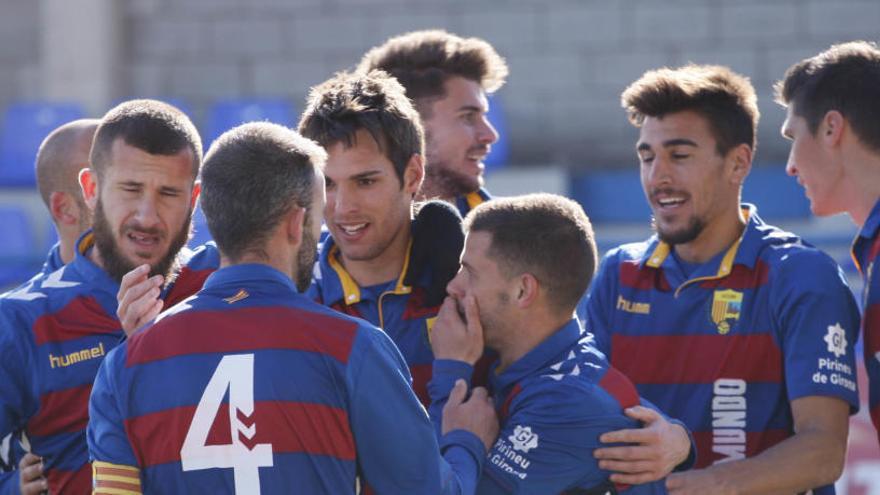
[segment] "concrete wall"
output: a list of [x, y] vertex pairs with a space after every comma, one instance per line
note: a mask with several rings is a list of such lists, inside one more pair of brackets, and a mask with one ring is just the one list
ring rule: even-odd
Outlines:
[[[510, 63], [511, 77], [499, 95], [506, 101], [513, 161], [526, 164], [555, 163], [579, 168], [634, 165], [632, 145], [636, 131], [629, 126], [619, 105], [619, 92], [646, 69], [695, 61], [725, 64], [752, 77], [760, 97], [762, 114], [758, 161], [781, 161], [787, 148], [778, 136], [783, 110], [772, 102], [771, 85], [789, 65], [836, 42], [857, 38], [880, 39], [880, 2], [861, 0], [546, 0], [126, 0], [120, 11], [122, 60], [115, 94], [177, 97], [189, 101], [197, 122], [212, 99], [240, 95], [285, 96], [301, 106], [308, 87], [328, 77], [333, 71], [352, 66], [365, 50], [390, 36], [413, 29], [442, 27], [460, 34], [482, 36], [494, 44]], [[0, 104], [14, 97], [34, 96], [31, 80], [37, 54], [35, 1], [0, 0], [0, 40], [16, 38], [14, 46], [0, 42]]]

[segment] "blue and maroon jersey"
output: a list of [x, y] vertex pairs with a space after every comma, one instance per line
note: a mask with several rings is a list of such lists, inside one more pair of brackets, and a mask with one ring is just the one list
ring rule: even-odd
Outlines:
[[880, 248], [880, 201], [877, 201], [853, 245], [852, 254], [858, 268], [863, 278], [863, 302], [864, 314], [862, 323], [864, 336], [864, 360], [869, 382], [869, 400], [870, 414], [874, 425], [878, 432], [878, 441], [880, 441], [880, 277], [877, 273], [878, 268], [875, 264]]
[[168, 282], [161, 295], [165, 308], [169, 308], [198, 292], [202, 287], [209, 275], [220, 267], [220, 255], [214, 241], [210, 241], [192, 250], [184, 246], [179, 256], [179, 263], [180, 267], [173, 279]]
[[[88, 493], [92, 487], [85, 436], [88, 399], [97, 370], [106, 353], [118, 345], [125, 336], [115, 315], [118, 284], [83, 254], [91, 244], [91, 236], [86, 236], [79, 241], [76, 257], [71, 263], [46, 276], [38, 277], [0, 300], [0, 366], [3, 378], [0, 382], [0, 437], [15, 431], [24, 431], [34, 453], [43, 457], [51, 493]], [[18, 477], [14, 476], [4, 488], [15, 494], [18, 489]]]
[[410, 388], [405, 362], [390, 339], [380, 330], [358, 319], [337, 313], [299, 294], [289, 277], [265, 265], [238, 265], [220, 269], [210, 276], [199, 293], [163, 314], [153, 326], [137, 333], [107, 357], [98, 374], [91, 397], [88, 439], [95, 472], [95, 493], [123, 493], [115, 490], [149, 493], [355, 493], [357, 483], [378, 493], [472, 493], [486, 452], [477, 436], [459, 429], [442, 438], [443, 457], [428, 417]]
[[[49, 274], [35, 276], [26, 284], [0, 298], [0, 431], [0, 439], [12, 432], [23, 432], [32, 452], [43, 457], [51, 493], [90, 493], [91, 479], [85, 433], [88, 416], [88, 398], [99, 366], [106, 354], [125, 338], [116, 314], [118, 283], [111, 279], [104, 270], [88, 259], [87, 254], [94, 241], [89, 230], [78, 240], [75, 259], [69, 264]], [[202, 282], [190, 280], [201, 276], [200, 262], [213, 262], [209, 253], [185, 259], [190, 264], [176, 278], [180, 288]], [[18, 492], [18, 473], [0, 476], [0, 493]], [[167, 299], [175, 291], [173, 287], [162, 295]], [[183, 298], [182, 290], [178, 288], [176, 297]]]
[[[603, 355], [592, 345], [593, 336], [583, 333], [577, 320], [573, 319], [497, 376], [492, 369], [490, 380], [496, 393], [494, 397], [500, 423], [500, 435], [488, 455], [477, 490], [478, 495], [511, 494], [542, 494], [590, 493], [665, 494], [665, 480], [636, 486], [613, 485], [608, 479], [611, 473], [599, 468], [592, 451], [600, 447], [599, 436], [606, 432], [639, 427], [637, 422], [625, 416], [623, 409], [642, 403], [632, 382], [609, 364]], [[430, 412], [432, 419], [437, 423], [456, 379], [469, 379], [473, 370], [466, 362], [438, 359], [434, 364], [430, 390], [432, 401]]]
[[61, 257], [60, 250], [60, 242], [56, 242], [50, 250], [42, 267], [40, 273], [46, 275], [56, 271], [65, 265]]
[[[21, 432], [13, 432], [0, 439], [0, 493], [5, 493], [3, 488], [18, 487], [18, 473], [16, 472], [18, 464], [25, 452], [21, 444]], [[64, 264], [60, 254], [60, 243], [56, 242], [50, 250], [40, 272], [33, 277], [42, 277], [62, 268]], [[34, 284], [35, 280], [30, 280], [20, 286], [0, 296], [4, 297], [8, 294], [14, 294], [23, 287]], [[4, 331], [0, 327], [0, 332]]]
[[457, 196], [454, 203], [463, 218], [473, 209], [480, 204], [491, 199], [492, 198], [490, 194], [486, 189], [481, 187], [480, 189], [461, 196]]
[[587, 328], [596, 335], [598, 347], [610, 357], [610, 362], [637, 385], [640, 394], [669, 415], [683, 421], [694, 434], [697, 447], [697, 467], [753, 456], [793, 435], [790, 401], [807, 396], [829, 396], [848, 402], [854, 412], [859, 408], [853, 347], [858, 335], [859, 317], [857, 305], [835, 261], [797, 237], [762, 222], [753, 206], [743, 208], [748, 220], [742, 236], [716, 258], [696, 267], [688, 276], [668, 245], [654, 237], [646, 242], [621, 246], [606, 254], [592, 286], [587, 309]]
[[407, 251], [407, 256], [399, 278], [387, 283], [369, 287], [360, 287], [342, 266], [339, 250], [330, 236], [320, 245], [319, 260], [315, 267], [312, 284], [306, 294], [314, 300], [342, 313], [361, 318], [384, 330], [397, 346], [408, 364], [416, 394], [426, 407], [429, 403], [427, 384], [430, 379], [433, 356], [429, 340], [429, 334], [439, 310], [439, 306], [426, 306], [424, 302], [425, 288], [430, 284], [431, 270], [424, 270], [416, 286], [405, 285], [403, 281], [408, 269], [411, 247]]

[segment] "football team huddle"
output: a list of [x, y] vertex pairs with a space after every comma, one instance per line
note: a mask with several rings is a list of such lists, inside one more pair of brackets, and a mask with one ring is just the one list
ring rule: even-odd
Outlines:
[[[880, 241], [880, 48], [865, 40], [839, 44], [791, 66], [774, 89], [786, 116], [781, 132], [792, 144], [786, 171], [798, 180], [818, 217], [846, 212], [861, 229], [851, 251], [865, 282], [861, 310], [834, 260], [796, 235], [768, 224], [740, 196], [755, 156], [759, 115], [755, 89], [747, 77], [717, 64], [650, 69], [621, 92], [622, 107], [639, 133], [635, 148], [655, 234], [646, 241], [618, 246], [599, 258], [588, 212], [571, 199], [543, 193], [493, 198], [483, 185], [484, 160], [500, 136], [487, 118], [489, 100], [509, 76], [505, 61], [487, 41], [430, 29], [397, 36], [368, 51], [357, 66], [313, 87], [296, 130], [268, 122], [247, 122], [220, 135], [203, 154], [202, 139], [189, 117], [171, 104], [144, 99], [123, 102], [98, 119], [73, 120], [47, 135], [36, 157], [37, 187], [60, 236], [40, 273], [0, 297], [0, 494], [280, 493], [351, 494], [831, 494], [844, 466], [850, 417], [859, 410], [855, 343], [862, 337], [872, 421], [880, 427], [880, 277], [872, 276]], [[197, 203], [214, 241], [188, 248]]]

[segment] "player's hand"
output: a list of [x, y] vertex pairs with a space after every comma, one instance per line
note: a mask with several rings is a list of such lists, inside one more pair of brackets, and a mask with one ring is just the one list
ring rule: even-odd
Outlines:
[[435, 359], [447, 359], [467, 362], [473, 366], [483, 354], [484, 346], [483, 331], [479, 316], [479, 311], [475, 298], [467, 295], [460, 303], [463, 307], [465, 314], [463, 319], [458, 310], [459, 303], [452, 297], [445, 298], [432, 328], [430, 340]]
[[700, 495], [708, 493], [715, 495], [735, 495], [737, 492], [735, 487], [726, 486], [721, 480], [716, 478], [713, 474], [711, 468], [705, 469], [691, 470], [684, 472], [671, 474], [666, 481], [666, 487], [670, 495]]
[[48, 483], [46, 479], [43, 475], [43, 466], [41, 458], [31, 453], [24, 455], [19, 463], [19, 488], [22, 495], [39, 495], [48, 491]]
[[630, 445], [599, 448], [594, 451], [594, 455], [599, 461], [599, 467], [613, 472], [609, 479], [615, 483], [638, 484], [659, 480], [668, 475], [675, 467], [686, 459], [690, 451], [690, 439], [682, 426], [669, 422], [655, 410], [642, 406], [634, 406], [625, 411], [626, 415], [643, 423], [643, 428], [618, 430], [600, 435], [600, 441], [604, 443], [625, 443]]
[[494, 408], [493, 402], [486, 389], [482, 387], [477, 387], [472, 390], [470, 398], [466, 401], [467, 385], [464, 380], [458, 379], [455, 384], [443, 409], [442, 435], [454, 430], [462, 429], [469, 431], [478, 436], [488, 451], [496, 440], [499, 430], [499, 423]]
[[149, 264], [143, 264], [123, 276], [117, 296], [118, 305], [117, 310], [117, 316], [127, 336], [151, 321], [160, 313], [164, 303], [159, 297], [164, 279], [160, 274], [148, 278], [150, 268]]

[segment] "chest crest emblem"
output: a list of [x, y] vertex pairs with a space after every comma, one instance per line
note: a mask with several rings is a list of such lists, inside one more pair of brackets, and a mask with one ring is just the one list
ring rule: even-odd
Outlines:
[[718, 290], [714, 292], [712, 307], [711, 312], [711, 317], [717, 328], [719, 334], [726, 335], [738, 320], [740, 316], [743, 296], [742, 292], [731, 290]]

